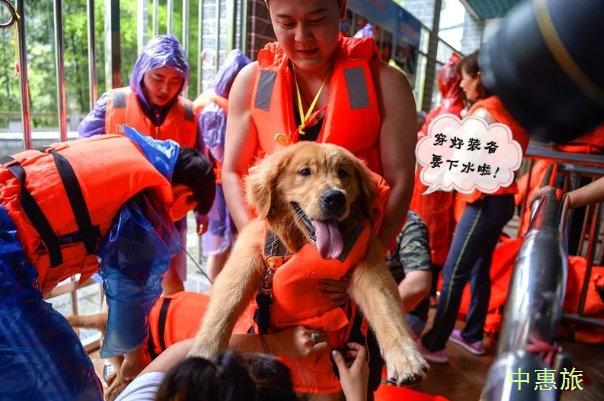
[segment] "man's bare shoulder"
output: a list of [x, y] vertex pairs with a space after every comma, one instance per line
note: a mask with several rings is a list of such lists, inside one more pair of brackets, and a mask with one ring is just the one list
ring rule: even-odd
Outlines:
[[229, 105], [235, 106], [236, 111], [246, 107], [249, 103], [252, 96], [256, 75], [258, 68], [258, 62], [253, 62], [244, 67], [238, 74], [233, 84], [229, 97]]
[[415, 108], [415, 100], [411, 86], [406, 76], [400, 70], [381, 61], [377, 60], [372, 60], [370, 64], [371, 72], [378, 97], [378, 101], [384, 109], [394, 108], [398, 109], [402, 106], [407, 106]]
[[237, 80], [240, 80], [248, 83], [253, 80], [254, 80], [258, 69], [258, 62], [256, 61], [247, 65], [243, 68], [242, 69], [237, 76]]
[[412, 92], [410, 84], [406, 76], [398, 69], [382, 61], [376, 60], [372, 60], [370, 63], [370, 67], [374, 83], [383, 93], [398, 93], [402, 95], [401, 91], [408, 92]]

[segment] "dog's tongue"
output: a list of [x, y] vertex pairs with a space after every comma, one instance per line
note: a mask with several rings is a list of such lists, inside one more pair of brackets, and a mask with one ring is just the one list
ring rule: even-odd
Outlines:
[[343, 250], [343, 238], [335, 219], [331, 219], [324, 221], [312, 220], [316, 231], [316, 246], [320, 254], [323, 259], [335, 259], [339, 257]]

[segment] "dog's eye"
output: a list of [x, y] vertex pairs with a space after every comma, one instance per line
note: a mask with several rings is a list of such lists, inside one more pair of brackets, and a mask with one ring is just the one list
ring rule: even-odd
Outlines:
[[311, 172], [309, 168], [306, 168], [302, 169], [299, 173], [300, 175], [304, 176], [308, 176], [312, 173]]
[[348, 176], [347, 172], [343, 169], [339, 169], [338, 174], [339, 177], [344, 178]]

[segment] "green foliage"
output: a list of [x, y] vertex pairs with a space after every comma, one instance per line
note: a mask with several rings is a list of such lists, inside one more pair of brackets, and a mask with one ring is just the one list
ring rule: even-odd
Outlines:
[[[25, 8], [28, 78], [33, 128], [58, 126], [57, 82], [55, 64], [54, 22], [53, 1], [28, 1]], [[84, 115], [90, 111], [89, 96], [87, 16], [86, 0], [63, 0], [63, 26], [64, 66], [67, 114], [77, 112]], [[13, 32], [12, 30], [0, 30], [0, 129], [8, 127], [8, 120], [4, 115], [8, 113], [18, 116], [21, 112], [20, 99], [20, 79], [14, 77], [15, 54]], [[120, 32], [121, 82], [123, 86], [128, 85], [130, 74], [138, 55], [137, 40], [137, 0], [120, 1]], [[97, 89], [99, 98], [107, 89], [105, 82], [105, 1], [95, 0], [95, 38]], [[190, 0], [189, 9], [189, 49], [188, 53], [191, 69], [189, 97], [196, 97], [198, 28], [197, 13], [199, 0]], [[182, 7], [182, 0], [174, 0], [173, 34], [182, 41], [183, 22]], [[160, 0], [158, 14], [160, 35], [167, 33], [167, 0]], [[152, 24], [153, 0], [148, 0], [148, 38], [152, 37]], [[0, 20], [4, 21], [8, 19], [8, 13], [0, 6]]]

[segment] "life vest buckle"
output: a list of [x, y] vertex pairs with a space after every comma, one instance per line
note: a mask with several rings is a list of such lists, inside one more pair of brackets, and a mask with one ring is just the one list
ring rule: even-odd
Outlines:
[[267, 262], [267, 264], [269, 264], [265, 275], [263, 284], [260, 290], [263, 294], [268, 295], [272, 297], [272, 286], [274, 274], [275, 270], [272, 264], [273, 263]]

